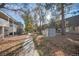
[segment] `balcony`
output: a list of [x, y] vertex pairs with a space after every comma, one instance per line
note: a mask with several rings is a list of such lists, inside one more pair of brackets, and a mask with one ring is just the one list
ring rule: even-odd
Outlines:
[[1, 18], [0, 19], [0, 26], [10, 27], [9, 26], [9, 22]]

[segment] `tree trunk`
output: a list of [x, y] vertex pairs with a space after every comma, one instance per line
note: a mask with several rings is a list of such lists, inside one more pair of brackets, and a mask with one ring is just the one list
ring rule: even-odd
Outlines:
[[42, 24], [40, 19], [40, 34], [42, 34]]
[[62, 3], [61, 6], [61, 20], [62, 18], [61, 24], [62, 28], [61, 29], [61, 34], [64, 35], [65, 35], [65, 25], [64, 14], [64, 3]]

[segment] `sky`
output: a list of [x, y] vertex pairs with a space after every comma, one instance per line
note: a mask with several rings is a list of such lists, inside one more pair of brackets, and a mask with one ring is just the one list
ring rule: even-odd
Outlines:
[[[76, 11], [79, 11], [79, 4], [77, 3], [75, 3], [75, 5], [74, 3], [72, 7], [71, 5], [71, 11], [69, 13], [71, 14], [68, 14], [64, 17], [66, 18], [73, 17], [71, 16], [79, 15], [79, 12]], [[74, 15], [73, 12], [76, 12]]]
[[[16, 4], [11, 4], [11, 3], [8, 3], [7, 5], [5, 5], [5, 7], [9, 8], [9, 9], [6, 9], [6, 8], [2, 8], [0, 9], [2, 11], [5, 13], [9, 16], [13, 18], [13, 20], [16, 20], [17, 22], [21, 22], [24, 25], [24, 20], [20, 14], [20, 13], [18, 13], [18, 11], [17, 12], [10, 9], [20, 9], [20, 8], [23, 8], [22, 2], [21, 4], [19, 3], [17, 4], [17, 7]], [[31, 4], [28, 4], [28, 6], [26, 6], [29, 10], [32, 10], [33, 8], [35, 8], [36, 5], [32, 3]], [[24, 27], [25, 27], [25, 26]]]
[[14, 12], [14, 11], [9, 10], [2, 8], [4, 9], [0, 9], [7, 14], [9, 16], [13, 18], [15, 19], [13, 20], [15, 20], [22, 23], [23, 25], [24, 23], [23, 18], [19, 16], [19, 14]]
[[[15, 5], [17, 4], [11, 4], [11, 3], [7, 5], [4, 6], [10, 8], [8, 9], [4, 9], [6, 8], [1, 8], [1, 10], [11, 17], [15, 19], [16, 21], [21, 22], [24, 26], [24, 20], [23, 19], [18, 12], [17, 12], [10, 10], [9, 9], [19, 9], [23, 7], [22, 5], [18, 3], [18, 6]], [[32, 10], [35, 6], [35, 4], [29, 4], [27, 8], [30, 10]], [[34, 7], [33, 8], [33, 6], [34, 6]]]
[[[71, 9], [69, 13], [71, 14], [67, 14], [65, 17], [66, 18], [73, 17], [71, 16], [79, 15], [79, 12], [75, 13], [77, 14], [72, 14], [74, 12], [79, 11], [79, 4], [77, 3], [76, 3], [71, 6], [70, 7]], [[49, 18], [50, 19], [54, 16], [51, 16], [51, 12], [46, 11], [48, 12], [46, 16], [46, 19], [47, 17], [50, 22]], [[34, 4], [29, 4], [28, 8], [31, 9], [35, 8], [37, 6]], [[48, 23], [48, 21], [45, 22]], [[39, 25], [39, 20], [38, 23]]]
[[[24, 24], [24, 21], [22, 17], [17, 13], [13, 11], [5, 9], [2, 9], [2, 11], [3, 11], [12, 17], [17, 21], [22, 22], [20, 23]], [[74, 4], [71, 9], [70, 13], [74, 12], [75, 10], [75, 12], [79, 10], [79, 4]], [[35, 8], [37, 6], [33, 3], [28, 3], [30, 4], [26, 7], [30, 10], [31, 10]], [[75, 13], [77, 14], [67, 14], [65, 18], [71, 17], [75, 15], [79, 15], [79, 13]], [[18, 9], [16, 8], [24, 7], [20, 4], [18, 4], [18, 6], [14, 6], [16, 7], [12, 6], [10, 8]], [[47, 18], [50, 18], [50, 15], [49, 17], [50, 13], [48, 13]], [[18, 7], [19, 5], [21, 7]]]

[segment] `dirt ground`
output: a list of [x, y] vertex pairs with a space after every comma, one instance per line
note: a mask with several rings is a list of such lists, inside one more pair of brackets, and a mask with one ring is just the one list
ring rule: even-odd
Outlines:
[[42, 45], [37, 46], [38, 50], [38, 51], [41, 55], [48, 56], [78, 56], [79, 54], [79, 45], [75, 43], [68, 40], [68, 38], [72, 39], [73, 40], [77, 40], [78, 42], [79, 36], [79, 35], [67, 34], [68, 35], [65, 35], [61, 36], [63, 35], [58, 35], [54, 37], [50, 38], [49, 37], [45, 37], [43, 43], [40, 44]]

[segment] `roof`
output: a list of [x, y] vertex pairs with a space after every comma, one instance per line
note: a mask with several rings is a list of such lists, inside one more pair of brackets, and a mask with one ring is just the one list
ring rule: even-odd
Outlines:
[[14, 20], [13, 20], [14, 19], [2, 10], [0, 8], [0, 12], [7, 16], [8, 17], [13, 19], [10, 20], [16, 21]]
[[22, 22], [20, 23], [24, 24], [23, 19], [20, 15], [11, 10], [6, 10], [8, 9], [1, 8], [0, 10], [9, 17], [13, 19], [12, 20], [16, 21], [17, 22]]
[[68, 21], [69, 21], [70, 25], [72, 25], [79, 26], [79, 15], [75, 16], [65, 19]]

